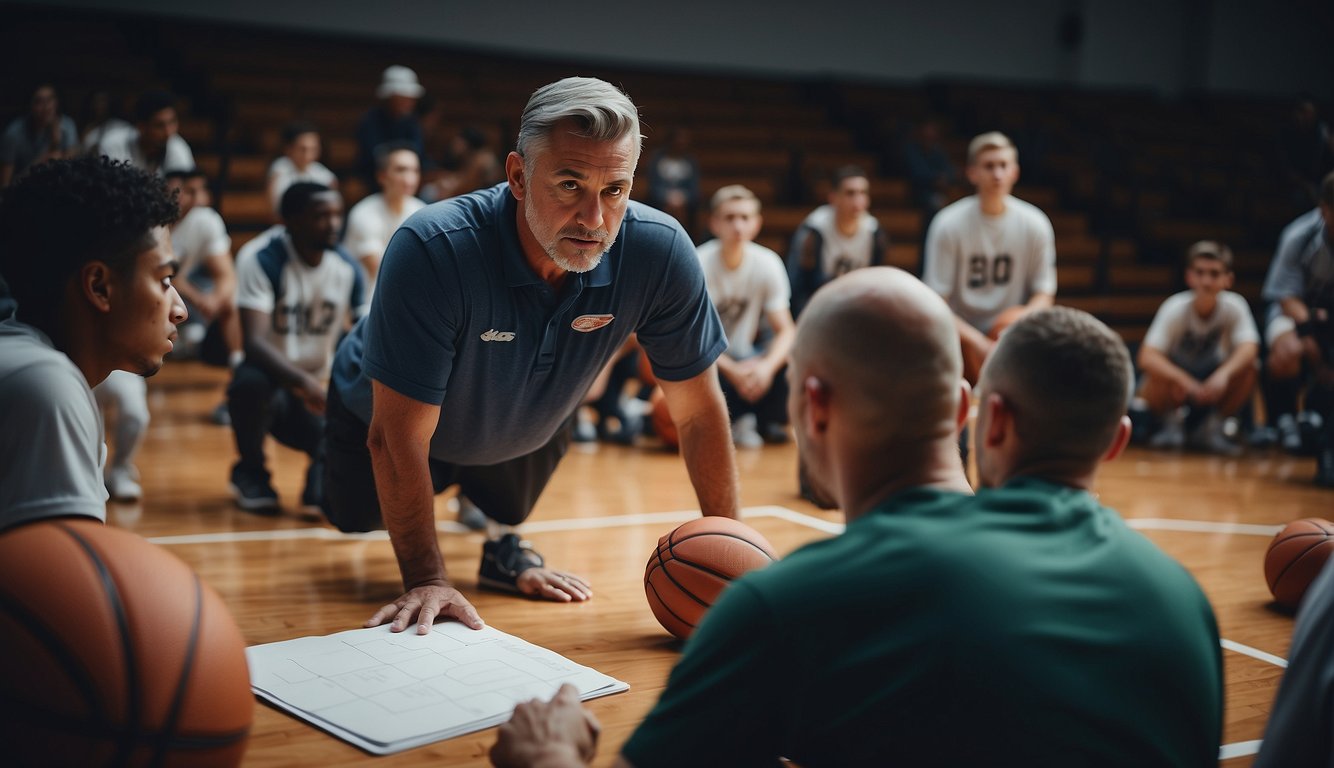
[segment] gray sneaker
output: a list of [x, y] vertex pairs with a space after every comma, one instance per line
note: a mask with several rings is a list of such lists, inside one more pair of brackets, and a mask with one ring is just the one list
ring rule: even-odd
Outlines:
[[1190, 435], [1189, 446], [1194, 449], [1217, 455], [1235, 458], [1241, 455], [1245, 449], [1233, 442], [1226, 436], [1222, 419], [1215, 413], [1206, 418]]
[[1184, 427], [1185, 415], [1182, 409], [1176, 409], [1165, 416], [1161, 427], [1148, 441], [1149, 447], [1157, 449], [1178, 449], [1184, 446], [1185, 440]]

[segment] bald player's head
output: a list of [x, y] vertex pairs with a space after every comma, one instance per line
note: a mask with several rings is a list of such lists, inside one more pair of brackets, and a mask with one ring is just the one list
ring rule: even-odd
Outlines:
[[[851, 460], [883, 461], [887, 455], [923, 453], [923, 443], [954, 440], [960, 401], [961, 355], [952, 313], [941, 298], [909, 273], [885, 266], [852, 271], [819, 289], [800, 317], [790, 370], [792, 379], [790, 408], [802, 454], [815, 481], [827, 491], [835, 490], [827, 440], [834, 436], [848, 450]], [[805, 418], [813, 403], [824, 403], [839, 414], [835, 436], [821, 430], [821, 425]]]
[[[1123, 339], [1087, 312], [1065, 307], [1053, 307], [1029, 313], [1005, 331], [984, 366], [977, 384], [980, 404], [977, 428], [977, 458], [982, 485], [1001, 485], [1012, 475], [1036, 467], [1068, 467], [1070, 472], [1091, 472], [1118, 440], [1118, 432], [1130, 398], [1133, 367]], [[992, 395], [1002, 398], [1017, 440], [1009, 456], [1002, 457], [984, 444], [993, 410], [987, 404]]]

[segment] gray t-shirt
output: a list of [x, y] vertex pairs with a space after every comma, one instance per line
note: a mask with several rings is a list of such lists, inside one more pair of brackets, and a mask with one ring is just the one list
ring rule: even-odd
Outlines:
[[105, 521], [107, 493], [101, 476], [106, 456], [103, 427], [91, 389], [71, 359], [54, 348], [49, 338], [36, 328], [11, 318], [0, 323], [0, 530], [35, 519], [71, 515], [90, 516]]

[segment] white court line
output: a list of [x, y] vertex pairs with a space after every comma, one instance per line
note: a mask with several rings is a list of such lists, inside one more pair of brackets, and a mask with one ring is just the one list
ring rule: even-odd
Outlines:
[[1271, 537], [1280, 532], [1284, 526], [1272, 525], [1261, 525], [1190, 520], [1139, 518], [1130, 518], [1125, 520], [1128, 526], [1140, 530], [1161, 530], [1210, 533], [1241, 534]]
[[1243, 644], [1226, 639], [1220, 639], [1220, 645], [1225, 649], [1230, 650], [1274, 665], [1286, 669], [1288, 665], [1288, 661], [1280, 657]]
[[1258, 753], [1261, 745], [1261, 740], [1253, 740], [1222, 745], [1219, 750], [1219, 760], [1224, 760], [1238, 757], [1254, 755]]
[[[263, 531], [239, 531], [157, 537], [147, 538], [150, 542], [161, 545], [175, 545], [311, 539], [328, 540], [387, 540], [388, 536], [384, 530], [355, 534], [345, 534], [324, 526]], [[522, 527], [525, 533], [534, 533], [597, 529], [652, 524], [677, 523], [700, 517], [698, 510], [678, 511], [556, 520], [542, 520], [525, 523]], [[831, 534], [842, 533], [844, 524], [830, 522], [778, 506], [760, 506], [742, 509], [742, 516], [746, 518], [774, 518], [781, 519]], [[471, 533], [469, 529], [454, 521], [437, 522], [437, 530], [449, 533]]]

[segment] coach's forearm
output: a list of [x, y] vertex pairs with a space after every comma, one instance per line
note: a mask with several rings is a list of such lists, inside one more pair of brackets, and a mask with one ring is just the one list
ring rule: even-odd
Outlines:
[[384, 428], [373, 421], [367, 438], [382, 515], [392, 543], [405, 589], [432, 583], [447, 583], [447, 578], [436, 535], [433, 505], [433, 491], [428, 462], [428, 448], [399, 431]]
[[715, 370], [712, 366], [701, 374], [684, 382], [662, 382], [669, 408], [678, 430], [682, 456], [704, 514], [736, 518], [739, 512], [739, 481], [726, 405], [717, 381]]

